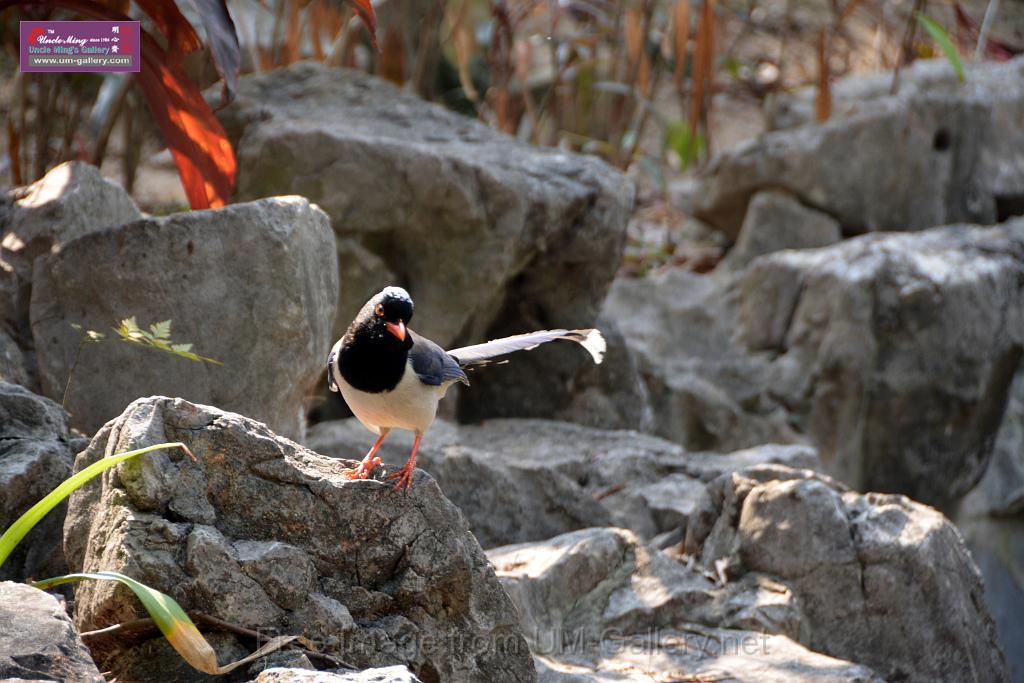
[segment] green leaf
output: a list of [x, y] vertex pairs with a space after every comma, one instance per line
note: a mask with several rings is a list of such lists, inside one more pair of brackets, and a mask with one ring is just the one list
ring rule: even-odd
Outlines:
[[83, 329], [81, 324], [74, 323], [70, 323], [70, 326], [77, 331], [81, 331]]
[[965, 81], [965, 71], [958, 51], [955, 45], [945, 30], [936, 22], [925, 14], [918, 12], [915, 16], [918, 21], [924, 28], [938, 45], [954, 68], [961, 83]]
[[125, 333], [130, 335], [131, 333], [139, 331], [139, 327], [135, 316], [130, 317], [121, 321], [121, 327], [125, 332]]
[[182, 442], [159, 444], [103, 458], [68, 478], [22, 515], [0, 536], [0, 567], [4, 563], [11, 553], [29, 531], [48, 513], [69, 495], [98, 474], [123, 461], [143, 454], [162, 449], [179, 448], [185, 451], [191, 458], [196, 459]]
[[169, 339], [170, 337], [171, 327], [172, 321], [170, 319], [156, 323], [150, 326], [150, 329], [154, 338], [161, 339]]
[[188, 664], [198, 670], [211, 675], [226, 674], [238, 667], [261, 657], [297, 639], [297, 636], [277, 636], [254, 653], [240, 660], [224, 666], [218, 665], [215, 651], [182, 608], [173, 598], [125, 575], [111, 571], [75, 573], [34, 582], [33, 586], [43, 590], [67, 583], [85, 580], [99, 580], [116, 581], [132, 590], [166, 639]]
[[172, 348], [175, 353], [180, 354], [186, 353], [191, 351], [193, 344], [189, 343], [183, 343], [181, 344], [172, 344]]

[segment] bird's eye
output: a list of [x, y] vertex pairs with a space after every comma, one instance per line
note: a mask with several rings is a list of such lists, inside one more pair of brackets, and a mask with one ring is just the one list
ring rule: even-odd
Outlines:
[[384, 314], [384, 309], [382, 304], [377, 304], [375, 308], [375, 314], [379, 317], [384, 317], [385, 313]]

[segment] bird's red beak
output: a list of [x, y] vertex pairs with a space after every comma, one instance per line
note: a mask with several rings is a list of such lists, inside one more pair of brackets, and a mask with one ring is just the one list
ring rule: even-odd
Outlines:
[[398, 323], [386, 322], [385, 325], [387, 330], [401, 341], [404, 341], [406, 334], [406, 329], [403, 321], [396, 322]]

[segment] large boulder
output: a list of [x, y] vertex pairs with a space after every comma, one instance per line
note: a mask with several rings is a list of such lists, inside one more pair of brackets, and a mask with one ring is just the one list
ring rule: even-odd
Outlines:
[[[331, 69], [312, 62], [240, 79], [236, 102], [218, 113], [240, 157], [236, 196], [241, 200], [293, 192], [315, 200], [328, 214], [339, 239], [339, 254], [359, 253], [347, 240], [353, 240], [384, 264], [366, 276], [367, 267], [355, 268], [351, 288], [347, 266], [341, 269], [342, 285], [334, 336], [340, 336], [369, 292], [393, 283], [407, 287], [417, 303], [415, 329], [446, 347], [547, 327], [583, 327], [592, 325], [621, 259], [634, 191], [629, 180], [597, 159], [523, 144], [482, 124], [403, 92], [389, 83], [354, 71]], [[577, 349], [553, 345], [516, 359], [516, 372], [483, 371], [474, 377], [474, 394], [459, 406], [465, 418], [524, 414], [546, 417], [569, 401], [572, 377], [589, 359]]]
[[140, 219], [142, 215], [127, 192], [118, 183], [104, 178], [97, 167], [83, 162], [62, 162], [34, 184], [10, 191], [6, 206], [0, 210], [0, 232], [3, 238], [0, 248], [0, 256], [14, 266], [19, 276], [25, 279], [31, 279], [33, 261], [38, 256], [60, 250], [64, 244], [79, 237]]
[[639, 278], [620, 278], [614, 282], [602, 313], [624, 331], [625, 343], [635, 357], [652, 409], [651, 431], [690, 450], [730, 451], [768, 443], [790, 443], [802, 440], [776, 402], [771, 399], [771, 382], [767, 359], [752, 354], [734, 339], [737, 295], [729, 277], [698, 274], [682, 268], [667, 269]]
[[[917, 230], [955, 222], [987, 223], [1021, 212], [1024, 189], [1024, 89], [1024, 57], [1010, 63], [971, 69], [966, 84], [948, 83], [943, 87], [933, 87], [926, 78], [897, 96], [877, 97], [867, 105], [842, 105], [863, 98], [843, 98], [844, 86], [837, 86], [840, 115], [821, 125], [810, 125], [770, 132], [714, 159], [703, 175], [695, 214], [735, 239], [752, 195], [765, 188], [779, 188], [794, 194], [801, 202], [835, 217], [848, 234], [882, 230]], [[884, 83], [886, 75], [874, 75], [873, 82]]]
[[[304, 427], [304, 399], [323, 372], [323, 364], [330, 347], [338, 285], [333, 236], [326, 215], [301, 197], [278, 197], [212, 210], [181, 213], [139, 221], [67, 242], [59, 252], [36, 260], [30, 310], [43, 394], [60, 398], [70, 378], [71, 384], [66, 403], [74, 426], [91, 435], [138, 396], [158, 393], [221, 405], [261, 420], [282, 434], [299, 437]], [[133, 315], [143, 327], [170, 318], [174, 341], [195, 343], [195, 351], [222, 362], [223, 366], [196, 362], [118, 342], [80, 347], [80, 335], [70, 325], [110, 333], [111, 327]]]
[[[104, 427], [75, 463], [79, 469], [109, 454], [159, 442], [182, 441], [199, 459], [193, 462], [177, 451], [160, 452], [121, 464], [103, 475], [102, 483], [73, 493], [65, 530], [65, 549], [74, 570], [117, 570], [172, 595], [187, 610], [199, 610], [248, 629], [304, 634], [319, 650], [359, 667], [406, 665], [422, 679], [432, 681], [534, 681], [535, 673], [512, 606], [458, 509], [447, 500], [429, 476], [417, 474], [410, 495], [392, 493], [390, 484], [372, 480], [349, 481], [340, 472], [345, 464], [309, 451], [248, 418], [176, 399], [157, 397], [137, 400], [121, 416]], [[76, 593], [75, 621], [83, 630], [139, 617], [140, 607], [129, 591], [103, 581], [81, 584]], [[173, 652], [123, 642], [93, 651], [103, 666], [131, 679], [159, 680], [158, 674], [138, 675], [168, 666]]]
[[40, 388], [36, 374], [29, 314], [33, 262], [39, 256], [58, 251], [68, 242], [78, 237], [139, 219], [141, 214], [130, 197], [119, 184], [102, 177], [98, 168], [83, 162], [66, 162], [55, 167], [33, 185], [13, 189], [0, 198], [0, 345], [0, 379], [25, 386], [37, 392]]
[[750, 575], [771, 577], [790, 587], [802, 606], [807, 644], [815, 650], [870, 666], [888, 680], [928, 681], [941, 680], [1009, 681], [1006, 661], [998, 645], [993, 621], [984, 605], [984, 589], [979, 573], [957, 529], [937, 511], [901, 496], [850, 492], [826, 477], [779, 466], [761, 466], [721, 477], [710, 484], [687, 529], [685, 550], [704, 569], [721, 571], [733, 580], [744, 580]]
[[752, 197], [736, 242], [723, 261], [721, 266], [731, 269], [742, 269], [758, 256], [787, 249], [807, 249], [827, 246], [840, 241], [842, 236], [839, 224], [829, 215], [802, 205], [793, 197], [786, 193], [774, 190], [760, 191]]
[[[675, 444], [636, 432], [599, 430], [566, 423], [529, 419], [490, 420], [481, 425], [455, 425], [438, 419], [423, 440], [416, 463], [434, 477], [447, 497], [460, 507], [476, 537], [485, 548], [514, 543], [543, 540], [562, 533], [596, 525], [613, 525], [628, 528], [646, 538], [684, 528], [689, 514], [699, 499], [705, 484], [721, 474], [757, 464], [776, 463], [809, 469], [820, 465], [813, 450], [805, 446], [768, 445], [729, 454], [690, 453]], [[354, 419], [321, 423], [311, 428], [307, 442], [314, 451], [339, 458], [361, 458], [375, 438], [361, 424]], [[411, 451], [412, 434], [395, 430], [379, 452], [390, 471], [403, 464]]]
[[863, 236], [826, 249], [773, 254], [754, 261], [742, 285], [738, 335], [748, 350], [773, 358], [770, 373], [773, 398], [785, 406], [819, 450], [828, 470], [855, 488], [904, 493], [929, 504], [946, 505], [966, 494], [984, 473], [1024, 346], [1024, 219], [985, 229], [972, 226], [941, 227], [920, 233]]
[[615, 675], [629, 673], [629, 681], [658, 681], [668, 677], [684, 679], [713, 671], [737, 681], [879, 681], [868, 669], [810, 652], [796, 643], [803, 619], [799, 602], [787, 587], [766, 577], [751, 575], [744, 580], [721, 585], [711, 577], [641, 543], [635, 535], [624, 530], [595, 528], [570, 533], [542, 542], [507, 546], [491, 550], [488, 555], [519, 612], [522, 626], [537, 660], [541, 681], [624, 680]]
[[[66, 413], [57, 404], [22, 387], [0, 381], [0, 529], [5, 529], [70, 475], [73, 461]], [[66, 504], [61, 504], [34, 527], [7, 559], [0, 571], [0, 578], [22, 580], [32, 577], [37, 579], [62, 574], [65, 567], [62, 545], [62, 530]]]
[[34, 681], [53, 680], [74, 683], [102, 683], [104, 680], [75, 629], [61, 602], [54, 596], [21, 583], [5, 581], [0, 583], [0, 679], [7, 681], [16, 680]]

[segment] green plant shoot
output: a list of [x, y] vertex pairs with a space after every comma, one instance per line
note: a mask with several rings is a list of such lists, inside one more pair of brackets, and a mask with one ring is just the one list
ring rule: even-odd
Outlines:
[[63, 482], [18, 518], [0, 537], [0, 566], [2, 566], [11, 553], [29, 531], [47, 514], [70, 494], [100, 473], [121, 462], [137, 456], [161, 449], [180, 448], [194, 460], [194, 456], [185, 444], [178, 442], [173, 443], [163, 443], [103, 458], [74, 474]]
[[958, 51], [955, 45], [945, 30], [935, 21], [926, 15], [920, 12], [915, 15], [917, 20], [924, 28], [938, 45], [952, 65], [961, 83], [965, 81], [965, 71]]
[[179, 604], [168, 595], [120, 573], [109, 571], [75, 573], [34, 582], [33, 586], [43, 590], [63, 584], [90, 579], [116, 581], [132, 590], [139, 599], [157, 627], [172, 646], [190, 666], [209, 675], [225, 674], [272, 651], [294, 640], [298, 636], [281, 636], [273, 639], [254, 653], [236, 662], [223, 666], [218, 665], [215, 651]]

